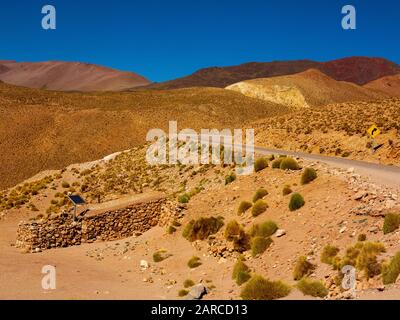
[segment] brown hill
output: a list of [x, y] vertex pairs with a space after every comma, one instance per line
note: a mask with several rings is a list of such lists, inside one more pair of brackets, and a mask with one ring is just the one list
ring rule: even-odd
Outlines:
[[358, 84], [364, 84], [387, 75], [393, 75], [400, 72], [400, 66], [390, 61], [380, 58], [358, 57], [353, 57], [324, 62], [317, 62], [309, 60], [285, 61], [263, 62], [265, 63], [253, 62], [236, 66], [224, 67], [215, 67], [202, 69], [186, 77], [157, 84], [151, 84], [148, 88], [169, 89], [198, 86], [225, 87], [238, 82], [251, 79], [272, 77], [276, 76], [289, 75], [305, 71], [312, 68], [319, 70], [334, 79], [340, 81], [346, 81]]
[[0, 188], [13, 185], [45, 169], [60, 169], [69, 164], [94, 160], [115, 152], [131, 148], [136, 145], [144, 143], [149, 129], [156, 128], [168, 129], [168, 121], [177, 120], [179, 129], [187, 128], [198, 130], [205, 128], [241, 128], [244, 122], [286, 113], [290, 110], [286, 107], [247, 97], [235, 92], [222, 89], [210, 88], [183, 89], [168, 91], [152, 91], [92, 93], [69, 93], [17, 87], [0, 83], [0, 123], [8, 125], [0, 127]]
[[400, 97], [400, 74], [396, 74], [398, 75], [384, 77], [371, 82], [365, 85], [364, 87], [370, 89], [377, 90], [377, 91], [385, 93], [392, 96]]
[[292, 75], [268, 78], [255, 79], [241, 82], [228, 86], [227, 89], [239, 92], [247, 96], [260, 99], [271, 102], [290, 106], [294, 108], [309, 107], [325, 105], [332, 103], [338, 103], [352, 101], [365, 101], [388, 97], [386, 94], [376, 92], [349, 82], [337, 81], [314, 69], [311, 69], [304, 72]]
[[117, 91], [139, 86], [147, 85], [151, 82], [141, 76], [131, 72], [124, 72], [96, 65], [84, 63], [51, 61], [34, 63], [24, 62], [19, 63], [14, 61], [0, 61], [0, 80], [10, 84], [33, 88], [43, 88], [51, 90], [70, 91]]

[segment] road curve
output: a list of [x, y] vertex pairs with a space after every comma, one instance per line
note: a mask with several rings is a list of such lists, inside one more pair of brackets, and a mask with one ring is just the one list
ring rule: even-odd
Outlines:
[[280, 154], [294, 157], [298, 157], [306, 160], [322, 162], [336, 167], [345, 169], [354, 168], [355, 172], [363, 176], [368, 176], [372, 182], [382, 185], [387, 185], [387, 186], [400, 188], [400, 167], [379, 164], [356, 160], [352, 160], [347, 158], [331, 157], [322, 155], [305, 153], [303, 152], [279, 150], [260, 147], [255, 147], [255, 153], [266, 155], [269, 154]]

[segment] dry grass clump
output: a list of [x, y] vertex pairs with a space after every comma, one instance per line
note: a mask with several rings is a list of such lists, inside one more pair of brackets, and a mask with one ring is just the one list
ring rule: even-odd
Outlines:
[[196, 256], [193, 256], [188, 262], [187, 264], [189, 268], [193, 269], [198, 267], [203, 264], [202, 263], [200, 258]]
[[326, 264], [333, 265], [334, 260], [337, 256], [338, 252], [339, 254], [340, 249], [334, 246], [328, 245], [326, 246], [325, 246], [321, 255], [321, 262]]
[[234, 251], [241, 252], [247, 251], [250, 247], [250, 239], [248, 234], [244, 231], [242, 226], [237, 222], [238, 221], [233, 220], [228, 223], [228, 224], [225, 230], [225, 237], [227, 241], [229, 241], [233, 242]]
[[290, 211], [294, 211], [299, 209], [305, 205], [305, 202], [303, 197], [298, 193], [294, 193], [291, 197], [289, 204], [289, 209]]
[[272, 168], [275, 169], [280, 169], [281, 164], [284, 158], [279, 158], [275, 160], [272, 163]]
[[272, 281], [265, 279], [259, 275], [253, 275], [249, 281], [248, 280], [241, 292], [241, 298], [244, 300], [271, 300], [283, 298], [287, 296], [291, 290], [289, 286], [284, 283], [280, 281]]
[[251, 252], [253, 257], [255, 257], [260, 254], [264, 253], [269, 247], [272, 243], [272, 241], [270, 238], [266, 238], [258, 236], [251, 238]]
[[242, 201], [239, 206], [238, 211], [238, 213], [239, 215], [244, 213], [254, 205], [251, 202], [247, 201]]
[[400, 226], [400, 214], [392, 213], [387, 213], [384, 219], [383, 232], [385, 234], [387, 234], [396, 231]]
[[367, 236], [364, 234], [359, 234], [357, 240], [360, 242], [362, 242], [367, 240]]
[[264, 237], [269, 237], [273, 235], [278, 229], [278, 227], [276, 223], [272, 221], [268, 220], [260, 224], [254, 224], [250, 230], [249, 234], [253, 237], [257, 236]]
[[225, 177], [225, 185], [227, 185], [235, 181], [237, 178], [236, 174], [232, 173], [231, 173]]
[[293, 192], [290, 186], [289, 185], [285, 185], [282, 191], [283, 196], [285, 196], [291, 194]]
[[194, 286], [195, 285], [194, 281], [190, 279], [186, 279], [183, 284], [184, 286], [184, 288], [189, 288]]
[[293, 273], [293, 279], [297, 281], [303, 278], [308, 276], [315, 270], [316, 266], [308, 261], [306, 257], [304, 256], [300, 256], [302, 257], [299, 257], [296, 263]]
[[178, 293], [179, 298], [180, 297], [183, 297], [188, 295], [189, 291], [185, 289], [181, 289]]
[[252, 210], [252, 213], [253, 217], [256, 217], [260, 215], [266, 211], [268, 207], [268, 204], [264, 201], [260, 199], [254, 203]]
[[263, 188], [259, 188], [254, 195], [252, 200], [254, 203], [258, 200], [262, 199], [266, 196], [268, 195], [268, 191], [267, 190]]
[[296, 285], [299, 290], [305, 295], [315, 297], [323, 298], [327, 296], [329, 292], [328, 293], [328, 289], [325, 286], [321, 281], [314, 281], [305, 277], [303, 277]]
[[309, 183], [313, 181], [317, 178], [317, 173], [315, 169], [311, 168], [305, 168], [305, 169], [302, 174], [301, 179], [301, 184], [304, 185]]
[[153, 255], [153, 261], [157, 263], [162, 261], [170, 257], [171, 255], [172, 254], [167, 254], [167, 251], [163, 249], [156, 251]]
[[186, 226], [183, 231], [183, 237], [192, 242], [196, 240], [203, 240], [207, 239], [211, 235], [217, 233], [224, 224], [223, 217], [210, 217], [208, 218], [200, 218], [197, 220], [191, 220]]
[[262, 157], [255, 160], [254, 167], [255, 172], [258, 172], [263, 170], [268, 167], [268, 160], [266, 158]]
[[241, 257], [240, 256], [234, 266], [232, 274], [232, 279], [236, 281], [237, 285], [241, 286], [243, 284], [248, 281], [251, 277], [250, 273], [250, 269], [244, 262], [244, 258]]
[[390, 262], [382, 264], [382, 279], [384, 284], [386, 285], [395, 283], [400, 273], [400, 252], [399, 252], [392, 258]]
[[282, 158], [282, 160], [280, 164], [280, 169], [285, 170], [300, 170], [300, 167], [295, 159], [288, 157], [284, 158]]

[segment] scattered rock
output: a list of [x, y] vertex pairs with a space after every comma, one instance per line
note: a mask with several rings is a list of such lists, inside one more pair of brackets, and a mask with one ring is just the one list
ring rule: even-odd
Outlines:
[[286, 235], [286, 231], [283, 229], [278, 229], [276, 233], [277, 238], [278, 237], [281, 237], [285, 235]]
[[145, 260], [141, 260], [140, 262], [140, 266], [142, 270], [145, 270], [149, 268], [149, 263]]
[[192, 288], [188, 294], [189, 299], [190, 297], [197, 300], [201, 299], [207, 292], [207, 291], [206, 287], [202, 284], [198, 284], [193, 287]]

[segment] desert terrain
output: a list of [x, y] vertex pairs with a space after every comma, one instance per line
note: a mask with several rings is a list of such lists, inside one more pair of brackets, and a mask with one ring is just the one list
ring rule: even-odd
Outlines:
[[[323, 63], [309, 61], [259, 64], [203, 70], [187, 78], [120, 92], [68, 92], [68, 87], [53, 90], [21, 87], [0, 82], [0, 123], [0, 155], [0, 283], [6, 290], [0, 293], [0, 299], [321, 299], [399, 299], [400, 185], [400, 105], [396, 77], [400, 67], [384, 59], [349, 58]], [[155, 193], [163, 194], [167, 201], [157, 225], [147, 231], [113, 241], [86, 242], [54, 249], [21, 247], [15, 242], [20, 221], [36, 224], [46, 223], [73, 210], [67, 194], [80, 194], [92, 208]], [[234, 165], [149, 165], [146, 161], [146, 133], [155, 126], [166, 131], [170, 120], [178, 121], [179, 129], [224, 128], [254, 128], [257, 148], [255, 172], [242, 176], [236, 174]], [[45, 264], [55, 266], [57, 271], [57, 289], [48, 291], [41, 288], [42, 268]], [[343, 288], [342, 267], [352, 265], [356, 271], [355, 293]], [[375, 124], [382, 132], [373, 140], [367, 135], [367, 129]], [[306, 155], [324, 155], [317, 161]], [[0, 63], [1, 76], [8, 65]]]

